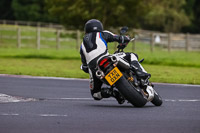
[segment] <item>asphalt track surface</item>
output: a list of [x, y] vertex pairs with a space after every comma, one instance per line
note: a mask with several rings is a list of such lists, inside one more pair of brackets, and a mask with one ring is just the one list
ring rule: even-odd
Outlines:
[[159, 84], [155, 83], [155, 87], [162, 97], [164, 104], [160, 107], [156, 107], [149, 103], [144, 108], [136, 108], [127, 103], [120, 105], [112, 98], [99, 101], [94, 101], [91, 97], [88, 87], [89, 85], [88, 80], [47, 78], [25, 77], [20, 77], [0, 75], [0, 133], [200, 133], [200, 86], [196, 85]]

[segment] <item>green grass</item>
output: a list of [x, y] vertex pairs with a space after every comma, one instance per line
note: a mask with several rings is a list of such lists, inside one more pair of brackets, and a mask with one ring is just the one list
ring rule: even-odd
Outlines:
[[[173, 51], [170, 53], [169, 53], [166, 51], [156, 51], [152, 53], [149, 51], [144, 52], [140, 51], [136, 52], [139, 56], [140, 59], [144, 58], [145, 60], [143, 63], [143, 64], [160, 65], [174, 66], [187, 67], [195, 67], [200, 68], [200, 52], [191, 52], [177, 51]], [[20, 49], [16, 49], [0, 48], [0, 58], [33, 58], [52, 59], [73, 59], [80, 60], [80, 58], [79, 51], [75, 49], [63, 49], [59, 50], [53, 49], [43, 49], [39, 50], [33, 49], [25, 49], [27, 48]], [[112, 49], [110, 53], [112, 53], [113, 50]]]
[[[75, 78], [89, 78], [89, 75], [80, 70], [80, 66], [81, 64], [80, 60], [63, 60], [53, 59], [55, 60], [49, 59], [31, 59], [11, 58], [0, 58], [0, 73], [7, 74], [23, 75], [44, 76], [62, 77]], [[152, 74], [152, 76], [151, 81], [155, 82], [176, 83], [198, 84], [200, 84], [200, 70], [199, 68], [187, 67], [168, 66], [152, 65], [143, 65], [146, 70], [150, 73]]]
[[187, 67], [171, 66], [153, 65], [146, 65], [145, 63], [144, 67], [147, 71], [148, 72], [152, 74], [151, 81], [155, 82], [170, 83], [174, 83], [191, 84], [200, 84], [200, 68], [191, 67]]
[[[0, 48], [0, 73], [5, 74], [27, 75], [40, 76], [68, 77], [73, 78], [88, 78], [89, 76], [80, 70], [81, 63], [80, 58], [79, 51], [75, 50], [65, 49], [60, 50], [50, 49], [43, 49], [39, 50], [33, 49], [16, 49]], [[200, 69], [199, 52], [192, 52], [174, 51], [170, 53], [163, 51], [153, 53], [149, 52], [142, 53], [138, 52], [140, 57], [145, 57], [145, 61], [142, 64], [147, 71], [152, 74], [151, 80], [154, 82], [179, 83], [196, 84], [200, 84]]]
[[43, 49], [39, 50], [33, 49], [29, 49], [25, 48], [21, 49], [16, 49], [0, 48], [0, 58], [18, 58], [31, 59], [50, 59], [67, 60], [80, 60], [80, 58], [79, 51], [74, 49], [63, 49], [59, 50], [53, 49]]
[[[76, 40], [70, 40], [66, 42], [62, 41], [60, 43], [62, 48], [56, 51], [56, 41], [47, 41], [41, 40], [41, 49], [39, 50], [36, 49], [36, 31], [35, 28], [22, 26], [22, 36], [31, 36], [35, 37], [34, 39], [22, 39], [22, 47], [19, 49], [16, 48], [17, 44], [17, 39], [4, 39], [0, 38], [0, 73], [3, 74], [29, 75], [38, 76], [70, 77], [71, 78], [88, 78], [89, 76], [80, 70], [81, 61], [80, 60], [79, 50], [76, 49]], [[157, 46], [154, 49], [154, 53], [150, 52], [150, 45], [142, 43], [136, 43], [135, 48], [135, 53], [139, 54], [139, 59], [146, 58], [142, 64], [148, 72], [152, 74], [151, 80], [154, 82], [182, 83], [193, 84], [200, 84], [200, 52], [171, 51], [170, 53], [166, 51], [167, 50]], [[41, 32], [42, 37], [46, 38], [49, 37], [56, 37], [56, 32]], [[17, 31], [0, 31], [0, 35], [7, 35], [16, 36]], [[110, 54], [114, 53], [114, 49], [116, 49], [116, 43], [109, 43], [108, 45]], [[70, 38], [74, 39], [76, 36], [73, 34], [60, 34], [64, 38]], [[130, 44], [125, 48], [125, 52], [132, 52], [133, 50], [132, 43], [128, 43]], [[14, 26], [0, 25], [0, 27], [8, 27], [15, 28]]]
[[177, 51], [173, 51], [169, 53], [170, 52], [164, 51], [156, 51], [152, 53], [151, 52], [147, 52], [143, 53], [144, 52], [138, 52], [138, 55], [141, 57], [147, 59], [143, 62], [146, 64], [163, 65], [175, 66], [186, 67], [196, 67], [200, 68], [200, 52], [193, 52]]
[[80, 69], [81, 62], [78, 60], [61, 60], [43, 59], [4, 59], [0, 58], [0, 73], [7, 74], [25, 75], [42, 76], [52, 76], [57, 77], [82, 78], [88, 78], [88, 75], [82, 72]]

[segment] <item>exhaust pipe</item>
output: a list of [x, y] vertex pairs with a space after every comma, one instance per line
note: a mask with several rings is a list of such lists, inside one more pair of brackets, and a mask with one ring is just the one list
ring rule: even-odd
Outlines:
[[118, 66], [123, 68], [127, 70], [130, 69], [130, 64], [121, 58], [120, 57], [112, 56], [111, 58], [111, 62], [112, 60], [115, 64], [116, 61]]
[[97, 78], [101, 79], [105, 76], [103, 72], [104, 71], [98, 70], [97, 69], [96, 74]]
[[112, 56], [111, 59], [112, 62], [116, 63], [117, 61], [117, 57], [116, 56]]

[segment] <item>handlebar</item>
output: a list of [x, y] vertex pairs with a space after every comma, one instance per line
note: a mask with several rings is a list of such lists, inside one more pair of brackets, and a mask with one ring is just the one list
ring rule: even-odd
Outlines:
[[[120, 31], [120, 35], [125, 35], [128, 30], [128, 28], [129, 27], [126, 26], [122, 27]], [[120, 46], [120, 42], [117, 47], [118, 49], [118, 50], [114, 52], [116, 53], [123, 52], [123, 49], [127, 46], [122, 47]], [[131, 42], [135, 40], [135, 38], [133, 38], [129, 41]]]
[[[120, 42], [117, 47], [118, 48], [116, 52], [115, 50], [115, 53], [123, 52], [123, 49], [127, 46], [122, 47], [120, 46]], [[129, 41], [131, 42], [135, 40], [135, 38], [133, 38]], [[128, 45], [127, 43], [126, 45]]]

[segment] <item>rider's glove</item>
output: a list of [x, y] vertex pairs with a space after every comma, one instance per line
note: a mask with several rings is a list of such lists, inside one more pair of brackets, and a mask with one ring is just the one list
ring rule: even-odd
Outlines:
[[122, 35], [119, 37], [120, 43], [121, 43], [124, 44], [122, 43], [127, 43], [131, 40], [129, 36]]
[[130, 40], [130, 37], [128, 36], [120, 36], [120, 43], [117, 48], [122, 49], [124, 49], [127, 45]]
[[81, 65], [81, 67], [80, 67], [85, 73], [89, 73], [89, 70], [87, 65]]

